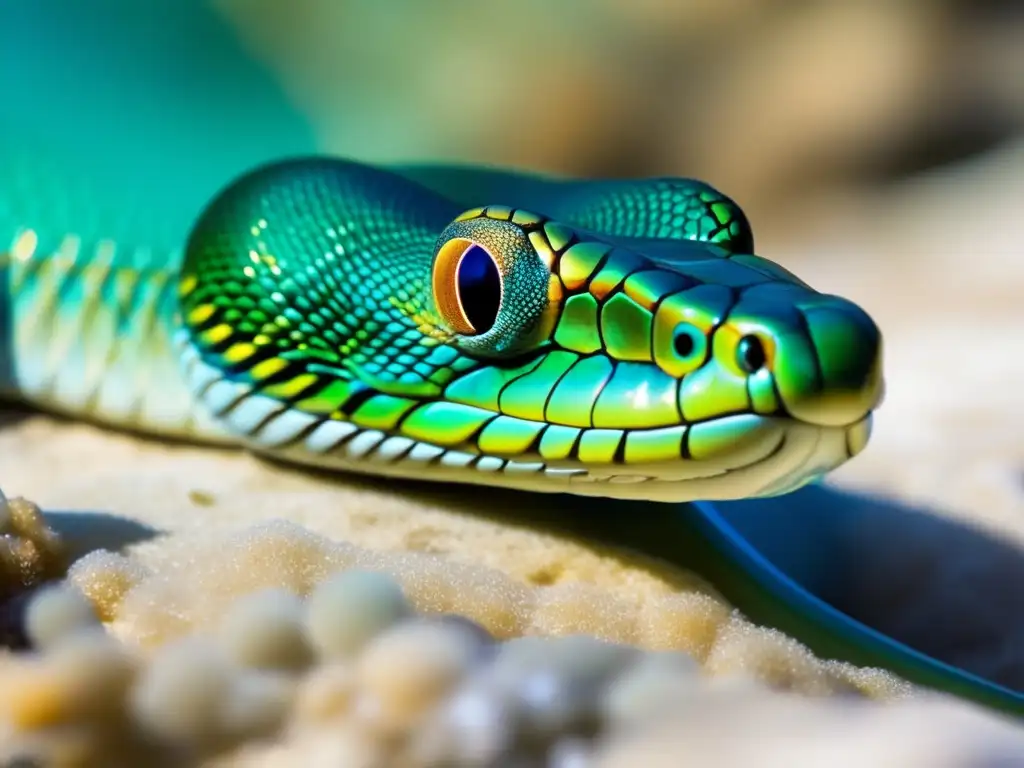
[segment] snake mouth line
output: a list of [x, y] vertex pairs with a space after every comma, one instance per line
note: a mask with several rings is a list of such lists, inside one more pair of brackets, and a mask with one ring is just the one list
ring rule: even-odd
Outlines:
[[[842, 452], [816, 458], [815, 466], [830, 467], [843, 462], [849, 452], [845, 430], [808, 425], [789, 418], [739, 415], [747, 423], [736, 426], [737, 414], [699, 422], [698, 426], [722, 430], [716, 456], [688, 457], [681, 453], [676, 459], [641, 462], [588, 462], [575, 458], [546, 462], [538, 456], [505, 457], [451, 447], [300, 412], [259, 394], [250, 385], [225, 379], [223, 372], [206, 364], [183, 333], [177, 340], [188, 386], [220, 422], [254, 451], [297, 464], [379, 474], [499, 485], [551, 492], [671, 501], [728, 499], [765, 494], [780, 484], [801, 483], [806, 473], [801, 468], [813, 457], [818, 435], [824, 431], [840, 433]], [[703, 452], [708, 453], [707, 433]]]
[[[844, 461], [861, 440], [847, 438], [847, 429], [819, 427], [781, 416], [731, 414], [649, 433], [679, 432], [679, 450], [672, 459], [661, 455], [651, 460], [627, 461], [621, 451], [627, 437], [619, 438], [619, 448], [604, 461], [588, 461], [581, 453], [550, 461], [535, 453], [497, 456], [472, 445], [446, 446], [330, 418], [304, 413], [260, 394], [253, 386], [226, 378], [224, 372], [205, 363], [183, 333], [177, 340], [188, 387], [221, 424], [252, 450], [297, 464], [412, 478], [498, 485], [529, 490], [670, 501], [727, 499], [771, 493], [780, 487], [803, 484], [809, 474], [818, 474]], [[825, 455], [815, 455], [819, 435], [826, 432], [842, 437]]]

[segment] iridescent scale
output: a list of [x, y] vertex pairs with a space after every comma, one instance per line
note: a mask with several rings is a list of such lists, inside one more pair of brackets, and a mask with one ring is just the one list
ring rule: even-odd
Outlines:
[[[484, 481], [479, 473], [515, 473], [514, 485], [530, 473], [560, 480], [544, 490], [582, 482], [641, 483], [718, 475], [769, 457], [784, 441], [777, 381], [773, 373], [751, 378], [710, 356], [710, 340], [693, 370], [683, 376], [671, 334], [686, 313], [702, 318], [709, 334], [746, 296], [789, 303], [815, 295], [781, 267], [741, 250], [753, 241], [736, 204], [705, 185], [692, 181], [612, 182], [573, 188], [557, 182], [520, 192], [535, 208], [491, 205], [460, 212], [460, 202], [393, 173], [341, 161], [296, 161], [261, 170], [234, 184], [211, 205], [193, 231], [179, 285], [184, 324], [177, 337], [190, 389], [228, 429], [252, 446], [300, 461], [417, 476], [442, 466], [466, 471], [458, 479]], [[529, 333], [529, 342], [503, 355], [451, 330], [431, 293], [431, 262], [448, 234], [483, 236], [508, 272], [495, 334]], [[812, 456], [804, 449], [781, 474], [785, 486]], [[753, 490], [779, 487], [780, 478], [765, 472]], [[826, 464], [848, 456], [846, 443], [835, 443]], [[536, 319], [519, 311], [536, 299], [545, 303]], [[542, 269], [540, 295], [532, 276]]]

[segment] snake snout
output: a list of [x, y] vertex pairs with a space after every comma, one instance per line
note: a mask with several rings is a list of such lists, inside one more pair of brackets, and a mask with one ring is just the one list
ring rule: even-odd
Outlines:
[[[806, 335], [815, 364], [814, 376], [803, 376], [797, 386], [785, 387], [785, 375], [779, 378], [780, 389], [787, 411], [794, 417], [802, 421], [823, 426], [846, 426], [861, 421], [880, 404], [883, 393], [883, 345], [880, 330], [870, 316], [858, 305], [841, 297], [819, 295], [813, 305], [801, 308], [806, 324]], [[786, 368], [785, 350], [780, 350], [780, 365]]]

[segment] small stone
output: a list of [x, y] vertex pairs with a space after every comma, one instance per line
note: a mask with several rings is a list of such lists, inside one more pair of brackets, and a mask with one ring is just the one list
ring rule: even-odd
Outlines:
[[73, 717], [82, 720], [112, 719], [123, 717], [126, 699], [137, 670], [137, 662], [124, 646], [99, 627], [67, 636], [47, 654], [44, 660], [62, 682], [66, 692], [67, 708]]
[[295, 698], [296, 684], [292, 676], [279, 672], [250, 672], [241, 675], [237, 678], [224, 704], [222, 717], [225, 729], [237, 738], [252, 738], [271, 734], [281, 726]]
[[369, 571], [350, 570], [336, 575], [322, 582], [307, 599], [306, 624], [310, 642], [321, 655], [328, 658], [348, 658], [358, 653], [368, 641], [401, 619], [409, 615], [411, 611], [400, 586], [386, 574]]
[[647, 652], [610, 684], [601, 702], [602, 714], [609, 723], [618, 726], [627, 726], [639, 723], [668, 709], [676, 709], [693, 699], [697, 692], [700, 671], [696, 661], [683, 652]]
[[0, 720], [17, 730], [38, 731], [49, 729], [62, 729], [116, 719], [122, 714], [127, 692], [134, 674], [135, 664], [121, 645], [100, 631], [76, 634], [45, 655], [26, 654], [13, 657], [4, 665], [3, 685], [0, 689]]
[[502, 644], [490, 673], [501, 679], [512, 682], [520, 680], [524, 672], [557, 667], [563, 675], [581, 680], [589, 680], [597, 684], [613, 675], [633, 658], [638, 651], [630, 647], [611, 643], [585, 635], [571, 635], [557, 638], [526, 636], [513, 639]]
[[67, 689], [57, 669], [41, 660], [18, 658], [4, 668], [4, 685], [0, 691], [0, 717], [17, 731], [30, 731], [41, 730], [67, 724], [69, 717]]
[[216, 645], [204, 638], [186, 638], [163, 647], [142, 674], [132, 692], [131, 699], [136, 718], [157, 737], [173, 741], [192, 743], [208, 741], [222, 734], [222, 710], [234, 684], [236, 672]]
[[301, 721], [320, 723], [343, 717], [348, 714], [352, 705], [356, 689], [355, 675], [352, 666], [347, 663], [329, 663], [315, 668], [301, 682], [297, 693], [296, 706], [297, 718]]
[[493, 648], [495, 643], [495, 638], [484, 626], [469, 618], [456, 614], [443, 614], [431, 617], [432, 620], [443, 624], [449, 624], [460, 627], [476, 635], [480, 641], [481, 650], [489, 650]]
[[67, 636], [83, 629], [94, 629], [101, 626], [91, 603], [78, 589], [64, 584], [41, 587], [33, 595], [28, 604], [24, 619], [26, 633], [33, 646], [39, 649], [46, 649], [53, 646]]
[[550, 658], [551, 638], [527, 635], [512, 638], [500, 644], [492, 664], [482, 673], [499, 684], [512, 690], [516, 687], [524, 674], [548, 663]]
[[596, 694], [585, 687], [577, 685], [567, 676], [560, 675], [557, 669], [550, 668], [537, 670], [526, 674], [521, 682], [517, 692], [524, 714], [524, 732], [531, 742], [546, 744], [552, 739], [567, 733], [590, 732], [596, 728]]
[[499, 653], [490, 672], [504, 687], [511, 687], [524, 710], [525, 730], [531, 739], [542, 743], [566, 733], [589, 733], [598, 727], [599, 704], [602, 688], [638, 653], [635, 649], [580, 635], [553, 639], [539, 639], [535, 642], [508, 643]]
[[221, 638], [229, 654], [242, 665], [256, 669], [297, 671], [305, 668], [313, 661], [313, 654], [308, 644], [303, 622], [305, 607], [299, 596], [285, 590], [267, 589], [240, 597], [229, 608], [220, 627]]
[[368, 697], [362, 708], [363, 713], [387, 729], [411, 725], [442, 697], [454, 689], [471, 668], [478, 652], [479, 640], [474, 634], [460, 627], [427, 621], [409, 620], [393, 627], [374, 639], [356, 662], [355, 672], [359, 689]]
[[620, 671], [637, 656], [638, 650], [632, 647], [605, 641], [595, 637], [584, 635], [571, 635], [552, 640], [551, 658], [564, 673], [584, 682], [600, 685]]
[[575, 737], [567, 737], [554, 743], [547, 754], [547, 768], [587, 768], [592, 764], [591, 749], [586, 740]]
[[520, 719], [516, 704], [501, 688], [478, 678], [469, 682], [456, 691], [421, 727], [414, 740], [412, 754], [417, 764], [432, 765], [462, 765], [471, 766], [504, 765], [507, 757], [514, 748]]

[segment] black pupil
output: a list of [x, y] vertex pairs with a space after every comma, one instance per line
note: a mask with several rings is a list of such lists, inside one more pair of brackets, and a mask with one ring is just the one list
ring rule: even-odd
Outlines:
[[764, 366], [766, 361], [765, 352], [762, 344], [758, 338], [754, 336], [746, 336], [741, 339], [737, 348], [738, 361], [741, 368], [748, 373], [753, 373], [759, 370]]
[[501, 281], [497, 266], [488, 252], [483, 247], [473, 244], [463, 253], [457, 272], [457, 284], [458, 296], [462, 309], [477, 335], [484, 333], [492, 327], [496, 319], [501, 301]]
[[674, 346], [676, 354], [682, 358], [686, 358], [693, 354], [696, 345], [692, 335], [688, 330], [682, 330], [676, 333], [674, 340]]

